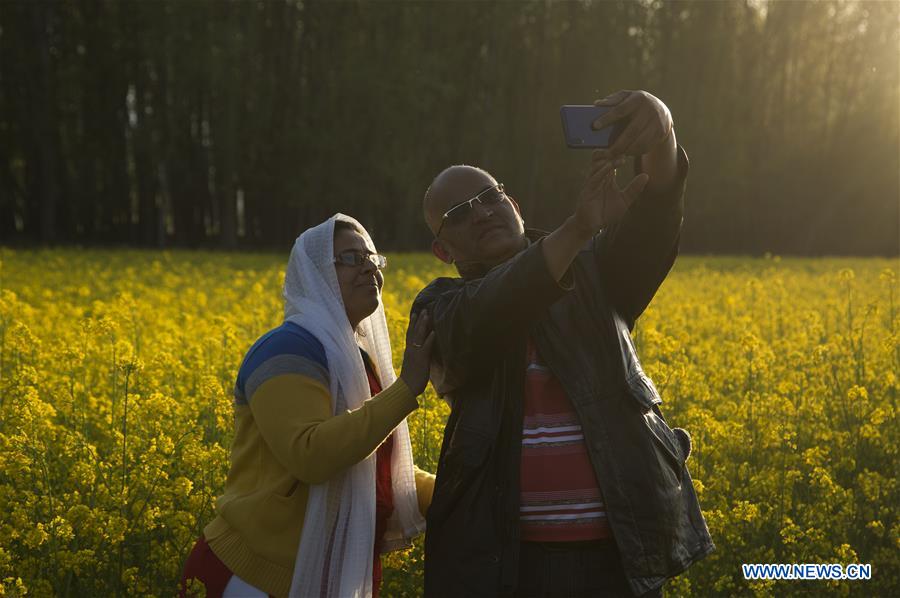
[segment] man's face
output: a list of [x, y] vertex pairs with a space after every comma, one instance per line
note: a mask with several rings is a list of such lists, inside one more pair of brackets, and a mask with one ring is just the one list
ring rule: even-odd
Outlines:
[[[518, 211], [518, 207], [511, 198], [503, 196], [499, 202], [489, 203], [487, 195], [492, 193], [496, 200], [496, 192], [490, 190], [497, 185], [497, 181], [484, 171], [469, 167], [458, 167], [445, 174], [437, 183], [427, 215], [433, 231], [440, 231], [435, 243], [440, 243], [454, 262], [479, 262], [491, 267], [508, 259], [521, 250], [525, 243], [523, 222]], [[448, 210], [486, 191], [481, 197], [486, 199], [483, 204], [477, 200], [471, 203], [471, 210], [465, 205], [456, 210], [463, 213], [452, 218], [442, 218]]]

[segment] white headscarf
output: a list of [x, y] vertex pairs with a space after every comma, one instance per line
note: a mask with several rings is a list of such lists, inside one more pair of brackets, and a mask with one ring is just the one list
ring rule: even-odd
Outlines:
[[[339, 213], [321, 224], [302, 233], [294, 243], [284, 282], [285, 320], [301, 325], [324, 345], [329, 373], [333, 415], [359, 408], [371, 395], [359, 345], [370, 355], [381, 384], [385, 388], [395, 381], [390, 343], [383, 305], [380, 300], [377, 309], [359, 324], [360, 337], [359, 344], [346, 314], [333, 262], [334, 225], [336, 221], [350, 222], [360, 230], [369, 251], [375, 252], [374, 244], [365, 229], [355, 219]], [[366, 598], [372, 595], [373, 553], [375, 525], [375, 453], [322, 484], [311, 486], [289, 596], [305, 597], [317, 596]], [[418, 511], [412, 453], [406, 420], [395, 429], [391, 468], [394, 509], [384, 536], [384, 552], [406, 547], [410, 539], [424, 531], [426, 523]]]

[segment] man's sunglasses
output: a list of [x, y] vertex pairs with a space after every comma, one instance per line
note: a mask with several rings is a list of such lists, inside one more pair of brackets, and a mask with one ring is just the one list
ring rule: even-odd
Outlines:
[[502, 202], [506, 197], [503, 184], [498, 184], [482, 191], [473, 197], [454, 206], [449, 210], [443, 214], [441, 224], [435, 236], [438, 237], [445, 224], [452, 226], [456, 226], [468, 221], [474, 208], [474, 202], [478, 202], [482, 205], [486, 206], [491, 205], [496, 205]]
[[371, 253], [364, 253], [360, 251], [352, 250], [347, 250], [336, 255], [334, 259], [334, 263], [348, 266], [357, 267], [361, 266], [368, 261], [375, 265], [378, 270], [383, 270], [387, 264], [387, 258], [382, 255]]

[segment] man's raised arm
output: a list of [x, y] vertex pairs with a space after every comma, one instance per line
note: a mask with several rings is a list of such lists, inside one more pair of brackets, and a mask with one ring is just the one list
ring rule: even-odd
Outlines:
[[436, 342], [433, 358], [439, 365], [442, 380], [431, 379], [440, 393], [455, 389], [494, 367], [503, 350], [512, 343], [524, 339], [530, 325], [549, 306], [566, 292], [549, 271], [542, 241], [532, 245], [506, 262], [490, 270], [484, 277], [465, 281], [458, 279], [443, 278], [435, 280], [418, 295], [413, 305], [413, 313], [425, 308], [431, 313]]
[[595, 239], [594, 247], [612, 302], [631, 325], [647, 306], [671, 268], [677, 255], [683, 214], [683, 197], [689, 165], [685, 151], [678, 146], [670, 113], [660, 100], [642, 90], [616, 93], [596, 105], [614, 106], [594, 124], [599, 128], [622, 118], [629, 123], [613, 145], [601, 153], [609, 159], [617, 159], [627, 155], [635, 156], [636, 175], [648, 177], [647, 184], [620, 219], [602, 231]]

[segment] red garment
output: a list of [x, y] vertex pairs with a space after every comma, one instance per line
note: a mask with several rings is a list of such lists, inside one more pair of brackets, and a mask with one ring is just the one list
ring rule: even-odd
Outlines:
[[[388, 520], [392, 514], [394, 509], [392, 487], [391, 462], [393, 443], [393, 432], [379, 447], [376, 451], [376, 507], [375, 538], [373, 564], [373, 597], [378, 598], [382, 579], [381, 551]], [[375, 395], [382, 390], [381, 386], [371, 367], [368, 359], [364, 359], [371, 395]]]
[[181, 580], [179, 586], [179, 598], [185, 598], [196, 595], [187, 593], [187, 581], [193, 579], [200, 581], [205, 586], [207, 598], [220, 598], [233, 574], [223, 562], [214, 554], [202, 534], [195, 544], [184, 566]]
[[611, 538], [604, 505], [596, 476], [587, 451], [579, 418], [558, 379], [542, 362], [533, 342], [529, 337], [527, 348], [527, 363], [524, 396], [524, 412], [521, 459], [520, 504], [521, 541], [544, 542], [569, 542], [594, 540]]

